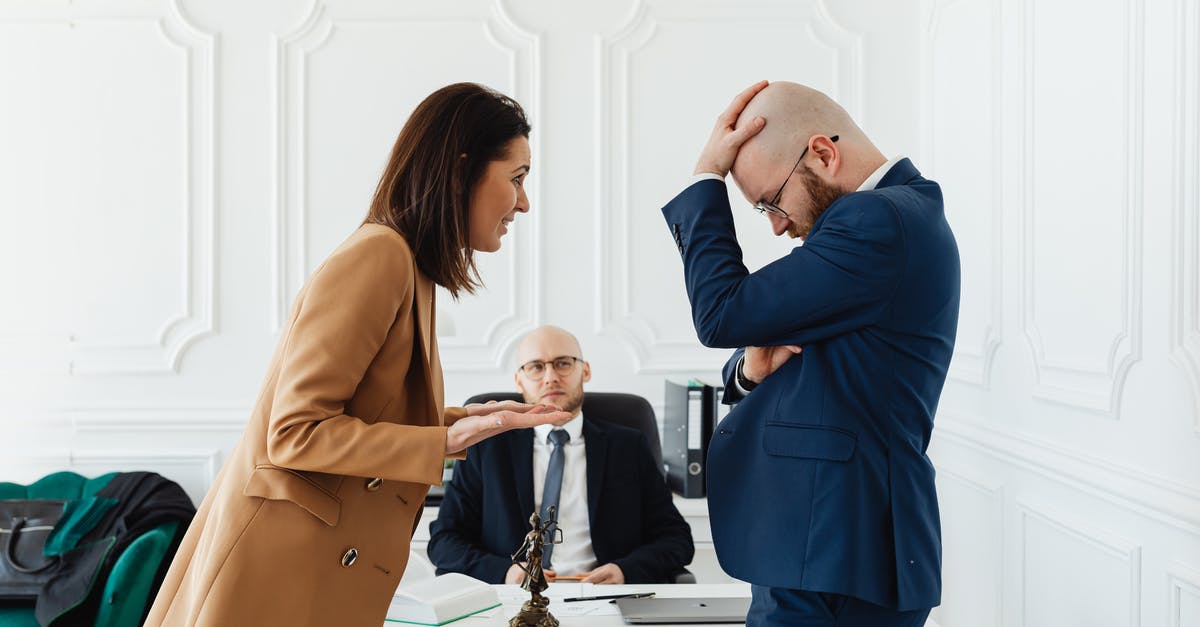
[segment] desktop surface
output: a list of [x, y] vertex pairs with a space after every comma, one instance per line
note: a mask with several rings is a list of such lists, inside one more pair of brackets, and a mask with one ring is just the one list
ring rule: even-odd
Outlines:
[[[719, 584], [606, 585], [557, 582], [550, 585], [550, 589], [543, 594], [550, 599], [550, 611], [564, 627], [615, 627], [625, 625], [617, 605], [607, 600], [564, 602], [564, 598], [654, 592], [657, 598], [717, 598], [732, 597], [750, 599], [750, 585], [743, 583]], [[495, 585], [503, 606], [451, 623], [452, 627], [507, 626], [509, 620], [519, 611], [521, 603], [530, 598], [530, 594], [516, 585]], [[703, 623], [682, 623], [685, 627], [690, 624], [699, 627]]]
[[[616, 604], [606, 600], [565, 603], [563, 598], [653, 592], [656, 598], [729, 598], [734, 597], [751, 598], [751, 588], [749, 583], [631, 585], [598, 585], [571, 582], [572, 583], [552, 583], [544, 595], [551, 599], [550, 610], [563, 627], [617, 627], [626, 625]], [[494, 585], [502, 603], [500, 607], [450, 623], [447, 627], [507, 627], [509, 619], [516, 615], [524, 601], [530, 598], [530, 594], [516, 585]], [[712, 627], [703, 623], [676, 624], [675, 627]], [[939, 627], [933, 619], [929, 619], [923, 627]]]

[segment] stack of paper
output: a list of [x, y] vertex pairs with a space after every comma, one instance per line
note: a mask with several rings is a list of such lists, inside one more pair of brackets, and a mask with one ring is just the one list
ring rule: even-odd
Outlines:
[[386, 616], [387, 622], [432, 626], [439, 626], [501, 606], [496, 590], [486, 583], [462, 574], [449, 573], [431, 579], [401, 586], [396, 590]]

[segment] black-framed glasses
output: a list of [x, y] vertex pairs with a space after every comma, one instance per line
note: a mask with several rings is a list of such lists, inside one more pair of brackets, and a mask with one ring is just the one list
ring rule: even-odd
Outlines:
[[[782, 210], [777, 204], [781, 197], [784, 188], [792, 175], [798, 168], [809, 148], [807, 143], [787, 177], [771, 201], [760, 201], [754, 204], [753, 208], [761, 214], [769, 212], [780, 217], [790, 219], [789, 214]], [[839, 139], [839, 135], [832, 135], [829, 140], [836, 143]]]
[[538, 360], [532, 360], [521, 365], [518, 369], [520, 373], [529, 378], [534, 379], [541, 378], [545, 374], [547, 366], [551, 366], [559, 376], [565, 376], [571, 374], [575, 370], [577, 363], [584, 363], [584, 359], [574, 356], [559, 356], [548, 361]]

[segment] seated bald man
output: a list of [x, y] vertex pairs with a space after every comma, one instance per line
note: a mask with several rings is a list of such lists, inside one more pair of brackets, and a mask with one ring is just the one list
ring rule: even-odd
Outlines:
[[[737, 402], [709, 444], [707, 494], [715, 548], [725, 572], [753, 584], [748, 626], [920, 627], [940, 597], [940, 529], [933, 465], [926, 453], [955, 341], [959, 302], [959, 256], [937, 183], [923, 178], [909, 158], [886, 158], [842, 107], [823, 93], [800, 84], [763, 82], [746, 89], [720, 117], [698, 161], [693, 182], [662, 210], [683, 260], [686, 285], [698, 338], [705, 346], [736, 349], [725, 367], [725, 402]], [[803, 239], [803, 245], [751, 274], [743, 263], [724, 178], [729, 173], [750, 205], [766, 216], [773, 233]]]
[[575, 337], [561, 328], [546, 326], [529, 333], [519, 345], [515, 384], [528, 403], [554, 403], [572, 416], [556, 424], [505, 433], [468, 448], [466, 459], [458, 462], [435, 521], [430, 526], [429, 556], [439, 572], [460, 572], [490, 583], [520, 583], [524, 572], [509, 559], [527, 534], [532, 511], [544, 512], [557, 499], [557, 515], [563, 543], [546, 547], [543, 564], [549, 577], [578, 576], [588, 583], [613, 584], [671, 583], [691, 560], [695, 552], [689, 526], [679, 513], [642, 433], [598, 420], [586, 419], [581, 411], [584, 395], [583, 384], [590, 379], [590, 368]]

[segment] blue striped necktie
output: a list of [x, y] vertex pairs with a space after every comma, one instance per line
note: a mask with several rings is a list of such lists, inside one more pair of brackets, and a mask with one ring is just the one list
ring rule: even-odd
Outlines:
[[[551, 453], [542, 496], [541, 515], [543, 521], [549, 521], [549, 507], [556, 507], [556, 516], [562, 517], [561, 508], [558, 508], [563, 478], [565, 456], [563, 447], [571, 437], [564, 429], [558, 428], [552, 430], [548, 435], [553, 448]], [[557, 524], [549, 526], [547, 541], [544, 548], [542, 564], [544, 568], [549, 568], [551, 563], [551, 557], [554, 547], [553, 541], [557, 534]]]

